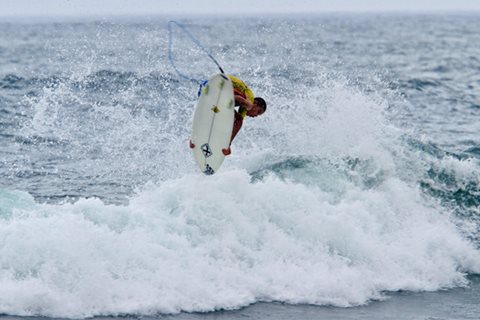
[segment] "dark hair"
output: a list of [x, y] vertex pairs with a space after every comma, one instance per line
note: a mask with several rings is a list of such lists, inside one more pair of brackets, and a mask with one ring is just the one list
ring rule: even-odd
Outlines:
[[254, 99], [254, 103], [259, 106], [263, 108], [265, 113], [267, 106], [267, 105], [264, 99], [260, 97], [255, 97]]

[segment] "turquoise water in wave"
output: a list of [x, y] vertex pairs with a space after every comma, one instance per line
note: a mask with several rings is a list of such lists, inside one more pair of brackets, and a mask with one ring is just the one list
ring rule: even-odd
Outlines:
[[[238, 75], [269, 103], [265, 116], [247, 120], [220, 172], [209, 178], [199, 173], [187, 144], [198, 87], [180, 80], [168, 62], [167, 19], [141, 18], [106, 21], [0, 21], [0, 314], [7, 318], [32, 317], [74, 318], [130, 316], [179, 318], [342, 319], [475, 319], [479, 313], [480, 233], [479, 205], [480, 183], [479, 159], [480, 67], [480, 18], [476, 15], [384, 15], [373, 14], [233, 19], [193, 18], [181, 20], [211, 50], [227, 72]], [[202, 80], [216, 72], [215, 66], [176, 29], [173, 38], [173, 54], [179, 69]]]

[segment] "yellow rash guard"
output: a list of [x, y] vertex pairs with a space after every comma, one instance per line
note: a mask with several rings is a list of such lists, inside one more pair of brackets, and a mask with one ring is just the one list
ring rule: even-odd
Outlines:
[[[254, 94], [252, 90], [240, 79], [232, 75], [228, 75], [229, 78], [232, 82], [234, 90], [234, 93], [239, 95], [246, 99], [252, 103], [254, 103]], [[241, 117], [245, 119], [247, 112], [246, 108], [242, 107], [240, 107], [238, 112]]]

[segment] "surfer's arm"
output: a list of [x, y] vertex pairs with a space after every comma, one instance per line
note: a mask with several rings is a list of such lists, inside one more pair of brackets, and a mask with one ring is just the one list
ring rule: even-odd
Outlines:
[[235, 115], [234, 122], [230, 144], [231, 144], [233, 140], [237, 134], [240, 130], [243, 124], [243, 118], [235, 109]]
[[234, 96], [235, 100], [235, 105], [243, 107], [248, 111], [253, 108], [253, 104], [251, 102], [239, 95], [236, 95]]
[[[231, 139], [230, 144], [231, 145], [232, 142], [235, 137], [240, 130], [243, 124], [243, 118], [235, 109], [235, 114], [233, 127]], [[227, 149], [222, 149], [223, 154], [226, 156], [231, 154], [231, 152], [230, 145]]]
[[[231, 144], [243, 125], [243, 118], [238, 111], [235, 110], [234, 122], [233, 127], [230, 143], [231, 146]], [[234, 99], [235, 97], [235, 105], [238, 106], [245, 108], [248, 112], [253, 106], [253, 104], [249, 101], [241, 96], [235, 94]], [[226, 149], [222, 149], [223, 154], [226, 156], [231, 154], [231, 151], [230, 146]]]

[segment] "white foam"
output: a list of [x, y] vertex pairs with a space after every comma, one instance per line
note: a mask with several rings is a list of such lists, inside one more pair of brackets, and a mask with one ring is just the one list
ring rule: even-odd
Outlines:
[[228, 171], [208, 178], [198, 175], [167, 181], [143, 190], [125, 206], [105, 205], [97, 199], [83, 199], [74, 204], [52, 205], [36, 204], [23, 193], [2, 193], [2, 199], [23, 198], [17, 206], [4, 207], [0, 224], [0, 313], [20, 315], [38, 315], [62, 317], [82, 317], [128, 313], [147, 314], [236, 308], [258, 301], [281, 301], [293, 303], [331, 304], [339, 306], [359, 305], [380, 297], [385, 290], [434, 290], [467, 284], [464, 272], [480, 272], [480, 254], [462, 236], [448, 216], [425, 203], [418, 191], [395, 178], [388, 179], [376, 190], [364, 190], [352, 186], [340, 201], [318, 188], [282, 181], [273, 177], [253, 184], [245, 171]]

